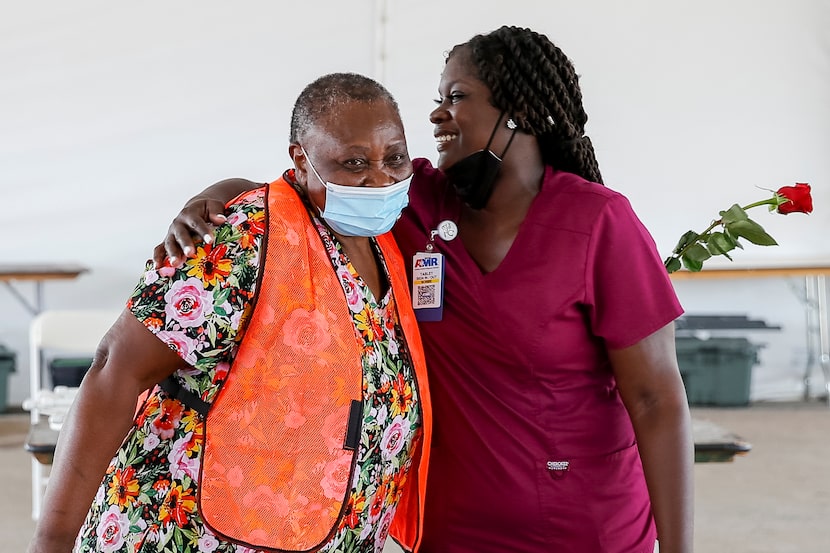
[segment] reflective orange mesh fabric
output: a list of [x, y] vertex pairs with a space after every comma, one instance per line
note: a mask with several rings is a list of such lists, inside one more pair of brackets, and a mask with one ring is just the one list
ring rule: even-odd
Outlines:
[[200, 488], [200, 508], [204, 521], [217, 533], [252, 547], [300, 551], [311, 549], [325, 541], [335, 525], [348, 495], [353, 452], [343, 449], [351, 400], [361, 400], [362, 368], [360, 350], [342, 288], [316, 230], [310, 225], [305, 207], [289, 184], [281, 179], [268, 186], [269, 224], [264, 272], [254, 312], [233, 367], [208, 416]]

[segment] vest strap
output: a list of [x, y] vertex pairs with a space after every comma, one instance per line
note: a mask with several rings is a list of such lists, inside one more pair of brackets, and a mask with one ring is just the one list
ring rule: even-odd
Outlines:
[[203, 418], [207, 416], [211, 404], [205, 401], [189, 390], [181, 386], [180, 382], [171, 375], [159, 383], [159, 387], [167, 393], [170, 397], [179, 401], [188, 407], [198, 412]]

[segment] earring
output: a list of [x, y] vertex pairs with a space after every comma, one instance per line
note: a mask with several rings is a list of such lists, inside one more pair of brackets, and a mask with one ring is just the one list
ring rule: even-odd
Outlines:
[[550, 115], [548, 115], [546, 119], [548, 123], [552, 126], [556, 126], [553, 117]]
[[517, 128], [517, 124], [515, 122], [512, 118], [508, 118], [506, 122], [507, 129], [514, 130]]

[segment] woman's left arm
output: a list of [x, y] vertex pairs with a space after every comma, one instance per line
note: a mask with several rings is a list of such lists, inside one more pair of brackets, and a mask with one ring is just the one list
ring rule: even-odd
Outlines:
[[670, 323], [632, 346], [608, 351], [620, 392], [631, 419], [638, 443], [658, 533], [661, 553], [691, 553], [693, 549], [693, 532], [694, 498], [693, 477], [694, 447], [689, 409], [684, 387], [677, 364], [674, 336], [674, 324]]

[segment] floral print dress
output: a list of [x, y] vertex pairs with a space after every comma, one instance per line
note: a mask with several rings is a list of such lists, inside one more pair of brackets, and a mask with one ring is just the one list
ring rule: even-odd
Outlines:
[[[133, 428], [112, 460], [76, 541], [76, 552], [248, 553], [254, 550], [223, 540], [211, 533], [199, 516], [197, 498], [204, 423], [202, 416], [156, 387], [139, 409]], [[343, 287], [363, 356], [363, 418], [356, 466], [346, 509], [332, 540], [319, 550], [328, 553], [381, 552], [408, 472], [420, 423], [420, 406], [414, 374], [397, 317], [391, 289], [378, 301], [351, 265], [338, 241], [318, 218], [312, 218]], [[241, 196], [227, 209], [227, 223], [217, 228], [214, 244], [203, 244], [181, 269], [153, 269], [149, 263], [127, 306], [144, 325], [172, 348], [191, 366], [176, 372], [184, 387], [207, 402], [212, 400], [229, 371], [250, 312], [261, 262], [259, 255], [265, 233], [264, 187]]]

